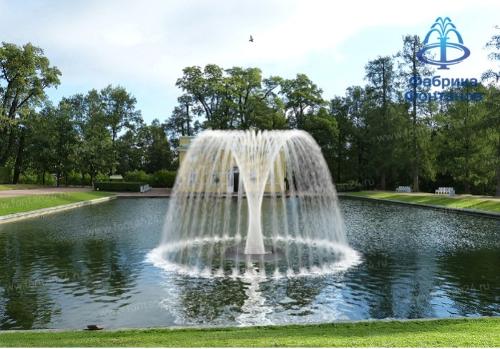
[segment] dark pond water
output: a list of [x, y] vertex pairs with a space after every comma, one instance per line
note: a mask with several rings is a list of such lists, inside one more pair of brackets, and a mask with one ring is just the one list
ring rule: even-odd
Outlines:
[[0, 329], [60, 328], [82, 328], [89, 324], [100, 324], [106, 328], [190, 325], [224, 325], [320, 322], [352, 319], [446, 317], [500, 315], [500, 220], [490, 219], [417, 208], [347, 199], [341, 199], [350, 243], [362, 256], [362, 263], [338, 275], [316, 278], [301, 278], [273, 280], [259, 283], [227, 279], [195, 279], [169, 274], [146, 262], [146, 254], [159, 243], [168, 199], [122, 199], [103, 204], [10, 224], [0, 225]]

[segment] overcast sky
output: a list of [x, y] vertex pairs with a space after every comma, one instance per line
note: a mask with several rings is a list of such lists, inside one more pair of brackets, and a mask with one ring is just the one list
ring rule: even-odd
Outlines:
[[[477, 77], [492, 64], [486, 58], [485, 44], [495, 31], [493, 26], [500, 25], [500, 0], [456, 1], [319, 1], [262, 0], [242, 1], [232, 0], [192, 1], [188, 0], [170, 1], [85, 0], [57, 1], [40, 0], [36, 1], [0, 0], [0, 26], [1, 40], [18, 44], [30, 42], [44, 49], [52, 64], [57, 66], [63, 73], [59, 89], [49, 91], [50, 97], [56, 102], [63, 96], [86, 92], [92, 88], [102, 88], [109, 84], [125, 86], [136, 98], [145, 120], [150, 121], [155, 118], [162, 120], [169, 116], [181, 92], [174, 85], [184, 66], [214, 63], [226, 68], [234, 66], [255, 66], [262, 69], [264, 76], [277, 75], [292, 77], [298, 73], [305, 73], [324, 90], [324, 98], [342, 95], [347, 87], [356, 84], [363, 84], [364, 64], [378, 56], [395, 54], [401, 47], [402, 35], [417, 34], [424, 37], [437, 16], [449, 16], [463, 37], [464, 43], [471, 51], [471, 56], [445, 73], [453, 77]], [[253, 35], [255, 42], [248, 42], [249, 35]]]

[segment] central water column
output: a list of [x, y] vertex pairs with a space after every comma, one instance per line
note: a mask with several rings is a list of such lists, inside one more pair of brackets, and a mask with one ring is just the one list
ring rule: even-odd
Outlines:
[[239, 134], [239, 139], [235, 148], [233, 148], [233, 154], [238, 165], [245, 191], [248, 207], [248, 229], [244, 253], [251, 255], [260, 255], [266, 253], [265, 248], [261, 221], [263, 196], [271, 168], [274, 164], [276, 153], [280, 146], [281, 141], [272, 138], [266, 137], [261, 133], [247, 132], [249, 133]]
[[261, 210], [263, 197], [263, 190], [262, 193], [256, 192], [247, 192], [248, 214], [248, 230], [245, 248], [245, 254], [264, 254], [266, 253], [264, 245], [264, 241], [262, 231], [261, 214], [262, 214]]

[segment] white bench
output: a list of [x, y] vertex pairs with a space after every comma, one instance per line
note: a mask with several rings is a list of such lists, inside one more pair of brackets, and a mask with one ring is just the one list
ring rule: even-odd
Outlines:
[[411, 193], [412, 191], [410, 186], [400, 186], [396, 188], [396, 192], [398, 192]]
[[147, 192], [151, 190], [151, 188], [149, 184], [145, 184], [147, 185], [141, 185], [140, 188], [140, 192], [142, 193]]
[[453, 196], [455, 195], [455, 191], [453, 187], [439, 187], [439, 188], [435, 190], [435, 194], [440, 195], [446, 195]]

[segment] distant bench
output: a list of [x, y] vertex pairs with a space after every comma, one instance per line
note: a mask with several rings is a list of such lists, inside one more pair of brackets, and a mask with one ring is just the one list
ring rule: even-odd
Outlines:
[[440, 195], [446, 195], [453, 196], [455, 195], [455, 191], [453, 187], [439, 187], [439, 188], [435, 190], [435, 194]]
[[140, 192], [142, 193], [150, 191], [152, 189], [150, 185], [148, 184], [144, 184], [146, 185], [141, 185], [140, 188]]
[[400, 186], [396, 188], [396, 192], [398, 192], [411, 193], [412, 191], [410, 186]]

